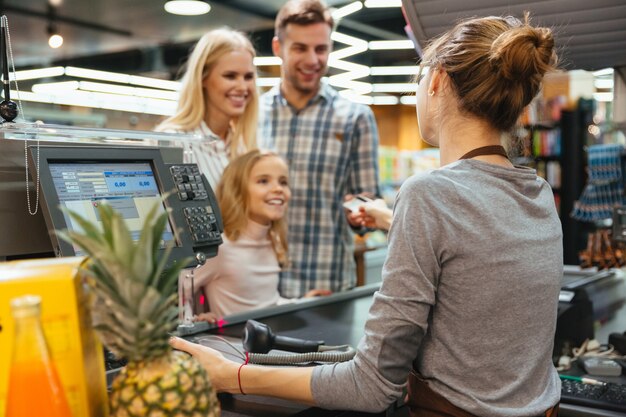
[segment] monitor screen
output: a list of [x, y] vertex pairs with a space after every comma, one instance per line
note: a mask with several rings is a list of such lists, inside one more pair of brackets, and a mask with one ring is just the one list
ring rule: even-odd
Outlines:
[[161, 254], [168, 252], [167, 264], [182, 262], [190, 268], [217, 254], [218, 247], [222, 242], [221, 233], [223, 229], [217, 201], [205, 178], [200, 175], [190, 175], [198, 170], [197, 165], [176, 163], [166, 165], [158, 148], [124, 146], [29, 146], [28, 151], [30, 177], [35, 178], [40, 177], [41, 207], [55, 256], [84, 255], [79, 248], [63, 240], [55, 231], [68, 229], [80, 232], [80, 225], [63, 209], [68, 208], [93, 222], [100, 222], [97, 206], [104, 201], [122, 214], [135, 240], [139, 240], [142, 226], [149, 211], [159, 201], [161, 210], [167, 210], [169, 220], [161, 240]]
[[[161, 194], [151, 165], [148, 161], [130, 162], [113, 162], [109, 161], [89, 162], [56, 162], [49, 162], [50, 174], [61, 206], [73, 211], [92, 222], [100, 221], [97, 206], [105, 201], [122, 215], [135, 240], [139, 240], [142, 224], [149, 211], [157, 201], [161, 200]], [[162, 247], [168, 245], [179, 246], [170, 224], [167, 224], [162, 240]], [[70, 217], [68, 213], [64, 212], [65, 222], [69, 230], [82, 231], [80, 225]], [[75, 255], [84, 254], [78, 247], [74, 246]], [[161, 205], [161, 213], [166, 209]]]

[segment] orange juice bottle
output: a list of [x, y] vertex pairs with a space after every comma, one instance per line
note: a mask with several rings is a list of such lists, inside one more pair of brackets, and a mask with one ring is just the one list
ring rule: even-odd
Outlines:
[[44, 333], [42, 328], [40, 315], [41, 297], [28, 295], [11, 300], [11, 306], [15, 327], [15, 333], [6, 407], [6, 417], [24, 417], [35, 416], [58, 417], [71, 417], [71, 413], [64, 390], [55, 367], [51, 360]]

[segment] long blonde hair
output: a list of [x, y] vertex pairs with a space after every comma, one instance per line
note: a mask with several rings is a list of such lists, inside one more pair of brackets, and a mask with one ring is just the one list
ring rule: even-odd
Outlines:
[[[195, 46], [185, 66], [186, 70], [181, 80], [181, 89], [176, 113], [162, 122], [155, 130], [160, 131], [172, 130], [191, 131], [197, 128], [205, 117], [206, 107], [206, 91], [202, 86], [203, 81], [210, 73], [219, 59], [224, 55], [230, 52], [243, 49], [249, 51], [252, 57], [256, 56], [254, 48], [248, 38], [241, 32], [228, 28], [220, 28], [209, 32], [202, 36]], [[247, 104], [243, 114], [234, 121], [234, 125], [230, 150], [230, 159], [236, 157], [242, 139], [247, 150], [256, 148], [256, 135], [258, 112], [258, 91], [256, 87], [252, 89], [251, 99]], [[256, 70], [254, 76], [256, 82]]]
[[[270, 152], [265, 152], [255, 149], [233, 159], [225, 169], [218, 185], [216, 193], [224, 225], [224, 232], [227, 238], [233, 241], [237, 240], [247, 225], [250, 210], [248, 186], [252, 169], [261, 159], [271, 156], [280, 158], [277, 154]], [[288, 248], [287, 241], [287, 227], [285, 217], [271, 223], [269, 237], [278, 260], [279, 264], [283, 267], [287, 266], [288, 261], [287, 252]]]

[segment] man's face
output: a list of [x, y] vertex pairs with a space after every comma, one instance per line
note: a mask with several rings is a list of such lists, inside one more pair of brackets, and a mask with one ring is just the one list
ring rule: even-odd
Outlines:
[[289, 24], [285, 29], [282, 42], [275, 38], [272, 45], [274, 54], [281, 57], [283, 81], [288, 89], [294, 89], [303, 94], [311, 94], [317, 92], [322, 76], [326, 73], [329, 54], [331, 50], [331, 29], [328, 24], [321, 22], [308, 25], [301, 25]]

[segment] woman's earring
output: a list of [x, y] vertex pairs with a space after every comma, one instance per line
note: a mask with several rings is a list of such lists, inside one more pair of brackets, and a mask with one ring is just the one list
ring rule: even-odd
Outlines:
[[435, 95], [435, 91], [433, 90], [429, 92], [428, 95], [429, 96], [431, 97]]

